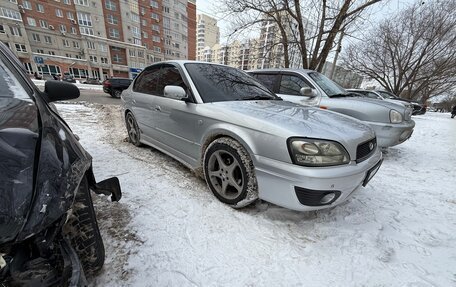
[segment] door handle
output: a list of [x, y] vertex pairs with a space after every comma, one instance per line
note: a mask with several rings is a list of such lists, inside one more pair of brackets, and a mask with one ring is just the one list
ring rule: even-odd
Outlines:
[[157, 105], [158, 106], [156, 106], [153, 108], [157, 111], [161, 111], [161, 107]]

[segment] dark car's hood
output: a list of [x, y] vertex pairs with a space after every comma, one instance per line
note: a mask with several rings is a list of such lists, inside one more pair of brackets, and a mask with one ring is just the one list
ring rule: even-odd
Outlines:
[[0, 97], [0, 244], [14, 239], [21, 229], [25, 221], [31, 202], [33, 194], [33, 180], [35, 156], [35, 152], [39, 136], [37, 108], [33, 101], [21, 99]]
[[345, 145], [349, 145], [354, 142], [362, 142], [373, 138], [375, 135], [371, 128], [360, 121], [344, 115], [311, 107], [307, 107], [284, 101], [274, 101], [264, 100], [262, 101], [240, 101], [222, 102], [214, 103], [212, 108], [216, 108], [219, 118], [222, 117], [224, 121], [229, 122], [266, 133], [273, 133], [284, 137], [299, 136], [303, 136], [311, 138], [320, 138], [338, 141]]

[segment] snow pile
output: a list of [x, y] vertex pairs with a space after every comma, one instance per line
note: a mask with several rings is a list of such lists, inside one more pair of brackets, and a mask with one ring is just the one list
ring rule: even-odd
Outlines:
[[456, 286], [456, 196], [456, 120], [451, 120], [449, 114], [433, 113], [415, 117], [416, 125], [415, 132], [409, 141], [388, 150], [382, 167], [366, 188], [362, 189], [347, 202], [333, 209], [307, 213], [295, 212], [265, 203], [239, 210], [235, 210], [219, 202], [210, 192], [205, 183], [180, 164], [164, 154], [147, 147], [137, 148], [127, 142], [119, 106], [60, 105], [58, 109], [81, 140], [82, 145], [92, 154], [97, 181], [112, 176], [119, 176], [123, 190], [122, 202], [111, 204], [106, 196], [95, 198], [100, 227], [105, 241], [107, 260], [102, 274], [91, 280], [95, 286]]
[[[94, 90], [101, 91], [103, 90], [103, 86], [102, 85], [84, 84], [83, 84], [78, 81], [77, 82], [73, 84], [76, 85], [79, 89], [86, 90]], [[32, 82], [38, 87], [44, 87], [46, 81], [44, 80], [42, 80], [32, 79]]]

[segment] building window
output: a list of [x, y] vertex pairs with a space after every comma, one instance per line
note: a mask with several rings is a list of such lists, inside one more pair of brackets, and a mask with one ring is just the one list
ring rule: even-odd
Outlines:
[[117, 63], [121, 63], [123, 60], [121, 56], [117, 54], [114, 54], [112, 58], [113, 60], [113, 62]]
[[147, 39], [148, 37], [148, 33], [144, 31], [143, 34], [143, 38]]
[[134, 22], [138, 23], [140, 22], [140, 18], [138, 14], [134, 13], [131, 13], [131, 20]]
[[131, 29], [133, 36], [137, 38], [140, 38], [140, 31], [139, 27], [132, 26]]
[[39, 19], [40, 27], [45, 28], [47, 29], [48, 27], [48, 23], [46, 22], [48, 21], [40, 20]]
[[44, 36], [45, 43], [50, 44], [52, 44], [52, 38], [49, 36]]
[[9, 2], [16, 4], [17, 4], [17, 0], [9, 0]]
[[28, 74], [33, 74], [33, 71], [31, 63], [27, 62], [25, 63], [23, 63]]
[[81, 56], [79, 55], [75, 55], [76, 60], [77, 59], [81, 59]]
[[84, 6], [89, 6], [89, 4], [88, 0], [74, 0], [74, 4]]
[[120, 37], [119, 30], [114, 28], [110, 28], [108, 29], [109, 31], [109, 36], [112, 38], [118, 39]]
[[63, 13], [61, 9], [56, 9], [55, 12], [57, 17], [63, 17]]
[[61, 32], [63, 33], [67, 32], [67, 29], [65, 25], [61, 24], [59, 27]]
[[44, 54], [44, 50], [40, 49], [37, 49], [37, 53]]
[[116, 3], [114, 3], [114, 2], [110, 0], [106, 0], [105, 4], [105, 8], [108, 10], [115, 11], [117, 10]]
[[159, 20], [159, 15], [155, 13], [151, 13], [151, 18], [157, 20]]
[[38, 42], [40, 42], [40, 35], [35, 33], [32, 33], [32, 37], [33, 41]]
[[42, 4], [38, 3], [36, 5], [37, 7], [37, 11], [41, 13], [44, 13], [44, 6]]
[[74, 20], [74, 16], [72, 12], [67, 12], [67, 19]]
[[65, 47], [70, 47], [69, 41], [66, 39], [62, 39], [62, 42]]
[[141, 39], [133, 38], [133, 44], [138, 45], [143, 45], [141, 43]]
[[68, 53], [67, 53], [64, 55], [68, 58], [72, 58], [72, 55]]
[[96, 45], [95, 43], [91, 41], [87, 41], [87, 48], [92, 50], [96, 50]]
[[154, 25], [156, 24], [152, 25], [152, 30], [159, 32], [160, 32], [160, 28], [159, 25]]
[[0, 34], [4, 34], [5, 32], [3, 24], [0, 24]]
[[8, 18], [10, 19], [22, 21], [22, 19], [20, 13], [16, 11], [1, 7], [0, 8], [0, 17]]
[[77, 34], [77, 31], [75, 27], [71, 27], [71, 33], [73, 34]]
[[80, 33], [86, 35], [94, 35], [94, 32], [92, 28], [84, 27], [80, 27]]
[[99, 47], [101, 52], [107, 52], [107, 45], [105, 44], [99, 43]]
[[156, 46], [154, 48], [155, 53], [156, 52], [161, 53], [161, 48]]
[[135, 57], [136, 55], [136, 54], [135, 50], [131, 49], [130, 51], [129, 49], [129, 56], [131, 57]]
[[63, 0], [63, 3], [67, 5], [71, 5], [71, 1], [69, 0]]
[[153, 36], [152, 39], [154, 42], [161, 42], [160, 37], [158, 36]]
[[16, 36], [22, 36], [21, 31], [22, 30], [18, 27], [14, 26], [10, 26], [11, 35]]
[[170, 13], [170, 8], [169, 7], [165, 7], [164, 5], [163, 10], [165, 13]]
[[144, 58], [144, 51], [138, 51], [138, 57], [140, 58]]
[[107, 22], [110, 24], [116, 25], [118, 24], [118, 20], [117, 17], [116, 17], [112, 15], [108, 14], [107, 17]]
[[29, 26], [37, 27], [36, 26], [36, 20], [34, 18], [28, 17], [27, 18], [27, 22]]
[[31, 4], [29, 0], [23, 0], [22, 3], [23, 8], [28, 10], [32, 10], [32, 8]]
[[108, 59], [106, 57], [102, 57], [100, 58], [101, 62], [101, 63], [106, 64], [108, 64]]
[[26, 46], [22, 44], [15, 44], [16, 51], [19, 52], [27, 52]]
[[150, 1], [150, 6], [154, 8], [159, 8], [158, 2], [153, 0]]
[[80, 47], [79, 42], [73, 41], [73, 46], [74, 48], [78, 48], [79, 50]]
[[87, 13], [79, 12], [78, 11], [77, 16], [79, 25], [88, 27], [92, 27], [92, 24], [91, 15]]
[[89, 60], [92, 62], [96, 62], [94, 63], [98, 62], [97, 57], [95, 56], [89, 56]]
[[53, 51], [48, 51], [48, 54], [51, 55], [55, 55], [55, 52]]

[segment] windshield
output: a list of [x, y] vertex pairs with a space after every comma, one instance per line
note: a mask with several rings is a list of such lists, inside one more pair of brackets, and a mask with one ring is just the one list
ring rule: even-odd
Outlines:
[[396, 99], [397, 97], [392, 94], [389, 93], [385, 91], [376, 91], [379, 93], [384, 97], [390, 99]]
[[310, 72], [308, 75], [312, 78], [319, 87], [330, 97], [334, 96], [338, 96], [342, 94], [347, 94], [346, 90], [341, 87], [337, 84], [325, 76], [319, 73], [315, 72]]
[[212, 102], [244, 100], [276, 100], [280, 99], [252, 77], [240, 70], [231, 67], [219, 65], [200, 63], [187, 63], [185, 66], [200, 95], [205, 103]]

